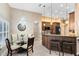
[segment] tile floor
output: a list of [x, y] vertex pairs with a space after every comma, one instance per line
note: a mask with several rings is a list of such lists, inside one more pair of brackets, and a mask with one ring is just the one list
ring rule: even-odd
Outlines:
[[[51, 55], [50, 53], [49, 55], [49, 50], [43, 46], [41, 40], [38, 40], [34, 42], [34, 53], [30, 52], [29, 55], [30, 56], [59, 56], [59, 52], [57, 51], [52, 51]], [[14, 56], [27, 56], [26, 51], [25, 53], [15, 54], [12, 55]], [[73, 56], [73, 54], [71, 54], [65, 53], [65, 56]], [[61, 55], [62, 57], [62, 52]]]

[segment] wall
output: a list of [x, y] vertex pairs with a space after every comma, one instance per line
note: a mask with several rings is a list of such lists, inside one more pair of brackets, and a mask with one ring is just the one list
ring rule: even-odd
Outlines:
[[[31, 34], [33, 32], [37, 35], [38, 33], [38, 37], [41, 36], [41, 17], [40, 19], [41, 15], [41, 14], [31, 12], [17, 9], [13, 8], [11, 8], [11, 26], [10, 31], [11, 29], [11, 34], [13, 34], [22, 33], [18, 31], [17, 26], [18, 23], [21, 19], [23, 16], [25, 18], [26, 26], [26, 31], [23, 33], [28, 35]], [[39, 28], [35, 29], [36, 25], [37, 26]], [[38, 23], [38, 26], [37, 25]], [[37, 31], [37, 32], [36, 33], [36, 31]]]
[[76, 6], [75, 11], [75, 30], [76, 34], [75, 32], [76, 36], [79, 36], [79, 4], [74, 5]]
[[79, 4], [78, 2], [75, 6], [75, 33], [77, 37], [76, 43], [77, 41], [76, 47], [77, 45], [76, 50], [77, 48], [77, 53], [76, 53], [78, 56], [79, 52], [79, 47], [78, 49], [79, 45]]
[[4, 17], [6, 21], [7, 19], [9, 22], [10, 18], [10, 8], [8, 4], [6, 3], [0, 3], [0, 16]]
[[[10, 24], [10, 16], [12, 15], [10, 14], [10, 8], [9, 5], [7, 3], [0, 3], [0, 16], [5, 19], [4, 20], [8, 21], [9, 24]], [[10, 25], [9, 25], [9, 29], [10, 29]], [[9, 30], [9, 34], [10, 34], [10, 30]]]
[[[0, 18], [1, 16], [4, 20], [8, 21], [9, 24], [10, 21], [10, 8], [8, 4], [6, 3], [0, 3]], [[2, 54], [6, 51], [4, 50], [8, 48], [4, 47], [0, 50], [0, 53], [1, 51], [0, 55], [4, 55]]]

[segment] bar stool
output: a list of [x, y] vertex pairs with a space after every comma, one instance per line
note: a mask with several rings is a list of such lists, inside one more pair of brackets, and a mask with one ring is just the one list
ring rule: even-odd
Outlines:
[[63, 57], [64, 55], [64, 48], [65, 50], [68, 49], [68, 46], [72, 55], [73, 51], [73, 47], [75, 44], [75, 43], [64, 41], [62, 43], [62, 47]]
[[60, 55], [61, 48], [60, 41], [58, 40], [50, 40], [50, 53], [51, 55], [51, 51], [53, 47], [56, 47], [59, 52], [59, 57]]

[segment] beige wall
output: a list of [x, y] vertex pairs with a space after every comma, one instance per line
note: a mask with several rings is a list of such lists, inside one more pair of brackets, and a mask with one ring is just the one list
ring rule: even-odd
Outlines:
[[76, 53], [78, 56], [79, 52], [79, 47], [78, 49], [79, 45], [79, 40], [78, 42], [79, 36], [79, 3], [75, 5], [75, 33], [77, 37], [77, 41], [76, 39], [77, 45], [76, 43], [77, 48], [75, 49], [77, 49], [77, 53]]
[[[8, 20], [6, 21], [10, 24], [10, 14], [11, 16], [10, 12], [10, 8], [8, 4], [6, 3], [0, 3], [0, 15], [4, 20]], [[9, 29], [10, 29], [10, 25], [9, 25]], [[10, 30], [9, 31], [10, 34]]]
[[10, 8], [8, 4], [6, 3], [0, 3], [0, 16], [4, 17], [5, 19], [9, 21], [10, 19]]
[[76, 4], [75, 13], [75, 29], [76, 33], [75, 33], [78, 37], [79, 35], [79, 4]]
[[[6, 3], [0, 3], [0, 17], [4, 18], [2, 19], [8, 21], [9, 24], [10, 20], [10, 8], [8, 4]], [[0, 50], [0, 52], [3, 52], [1, 53], [0, 54], [4, 54], [5, 50], [6, 49], [8, 49], [4, 47], [4, 48]]]
[[[16, 33], [19, 33], [18, 29], [17, 29], [17, 23], [21, 20], [22, 17], [25, 17], [25, 22], [26, 22], [26, 31], [23, 33], [28, 34], [28, 35], [31, 34], [33, 31], [35, 34], [38, 34], [39, 37], [41, 33], [41, 18], [40, 17], [41, 17], [41, 14], [30, 12], [29, 11], [23, 11], [24, 10], [14, 9], [14, 8], [11, 8], [11, 34], [16, 34]], [[38, 27], [38, 29], [35, 29], [35, 26], [37, 26]], [[35, 22], [38, 22], [38, 25], [37, 24], [35, 24]], [[36, 25], [34, 26], [34, 25]], [[38, 31], [36, 32], [36, 31]], [[21, 32], [20, 33], [21, 33]]]

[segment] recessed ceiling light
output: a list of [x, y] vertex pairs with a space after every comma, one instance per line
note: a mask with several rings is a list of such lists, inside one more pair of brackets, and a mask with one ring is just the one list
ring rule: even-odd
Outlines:
[[41, 7], [45, 7], [45, 4], [40, 4], [37, 6]]
[[65, 5], [61, 4], [60, 3], [60, 7], [63, 7]]

